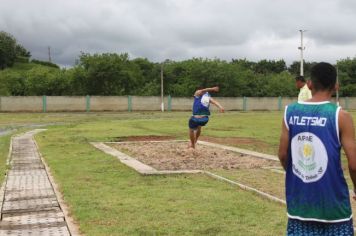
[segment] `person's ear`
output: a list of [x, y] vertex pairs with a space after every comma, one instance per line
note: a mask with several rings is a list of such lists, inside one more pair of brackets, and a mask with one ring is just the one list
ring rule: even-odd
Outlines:
[[308, 86], [309, 90], [312, 90], [313, 89], [313, 85], [311, 80], [307, 80], [307, 88]]

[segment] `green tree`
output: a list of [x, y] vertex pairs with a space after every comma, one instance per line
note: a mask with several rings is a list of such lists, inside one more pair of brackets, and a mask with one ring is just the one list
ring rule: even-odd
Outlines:
[[356, 94], [356, 57], [354, 58], [348, 58], [340, 60], [337, 63], [338, 72], [338, 76], [340, 87], [340, 96], [355, 96]]
[[253, 70], [256, 64], [256, 62], [252, 62], [247, 60], [248, 59], [232, 59], [232, 64], [238, 65], [246, 69]]
[[142, 73], [138, 65], [129, 60], [128, 54], [112, 54], [108, 53], [91, 55], [89, 54], [82, 53], [80, 57], [79, 64], [75, 67], [81, 77], [75, 77], [76, 81], [72, 82], [78, 87], [82, 88], [82, 91], [92, 95], [126, 95], [134, 93], [140, 90], [140, 86], [142, 86], [143, 78]]
[[277, 74], [269, 74], [265, 80], [267, 81], [266, 88], [266, 94], [265, 96], [271, 97], [286, 96], [291, 97], [296, 96], [298, 95], [298, 91], [295, 86], [295, 81], [293, 76], [289, 73], [285, 71], [284, 72]]
[[16, 58], [16, 44], [17, 46], [16, 40], [13, 36], [3, 31], [1, 31], [0, 34], [0, 69], [3, 69], [7, 67], [11, 67], [14, 63]]
[[10, 69], [7, 69], [0, 71], [0, 96], [20, 96], [24, 95], [25, 87], [25, 80], [24, 76], [20, 73], [16, 71], [14, 71]]
[[24, 61], [28, 62], [28, 58], [31, 56], [30, 52], [25, 49], [22, 45], [18, 44], [15, 38], [10, 34], [3, 31], [0, 31], [0, 69], [3, 69], [7, 67], [11, 67], [15, 63], [16, 59], [20, 59]]
[[24, 57], [29, 58], [31, 57], [31, 53], [21, 45], [19, 44], [17, 44], [15, 48], [17, 58], [18, 57]]
[[142, 76], [141, 78], [142, 80], [141, 84], [135, 90], [136, 94], [146, 96], [152, 96], [156, 95], [156, 96], [160, 94], [160, 72], [161, 64], [159, 63], [154, 63], [150, 62], [147, 58], [137, 58], [131, 61], [136, 65], [135, 68], [138, 68]]
[[[300, 75], [300, 63], [299, 61], [295, 61], [288, 67], [288, 71], [295, 77], [299, 75]], [[304, 77], [308, 78], [309, 76], [310, 78], [310, 72], [311, 68], [318, 62], [308, 62], [304, 61], [303, 64], [304, 73]]]
[[67, 94], [66, 92], [69, 88], [69, 84], [70, 84], [68, 79], [65, 75], [65, 71], [53, 68], [42, 66], [38, 66], [34, 67], [26, 73], [25, 88], [25, 95], [60, 95]]
[[255, 73], [265, 74], [272, 73], [280, 73], [288, 69], [284, 60], [277, 60], [279, 61], [273, 60], [260, 60], [260, 61], [255, 64], [254, 63], [253, 69]]

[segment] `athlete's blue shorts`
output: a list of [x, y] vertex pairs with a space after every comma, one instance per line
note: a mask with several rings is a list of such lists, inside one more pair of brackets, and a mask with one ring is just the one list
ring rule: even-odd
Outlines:
[[287, 236], [353, 236], [354, 234], [353, 223], [352, 219], [347, 221], [336, 223], [327, 223], [311, 221], [303, 221], [295, 219], [290, 219], [289, 217], [288, 221], [287, 232]]
[[204, 126], [208, 123], [209, 119], [209, 116], [206, 116], [199, 118], [192, 116], [189, 120], [189, 128], [194, 130], [198, 128], [200, 126]]

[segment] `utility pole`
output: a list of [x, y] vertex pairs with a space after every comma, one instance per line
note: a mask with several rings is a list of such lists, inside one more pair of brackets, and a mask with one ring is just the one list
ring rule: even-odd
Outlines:
[[48, 45], [48, 61], [51, 62], [52, 62], [51, 57], [50, 45], [49, 47]]
[[336, 85], [337, 83], [336, 96], [336, 102], [337, 106], [340, 106], [339, 97], [339, 72], [338, 67], [336, 64], [336, 69], [337, 75], [336, 80], [337, 78]]
[[301, 35], [301, 46], [297, 48], [301, 51], [300, 69], [300, 76], [304, 76], [304, 72], [303, 63], [304, 61], [303, 56], [303, 52], [305, 49], [305, 48], [303, 44], [303, 33], [307, 31], [305, 30], [299, 30]]
[[164, 62], [162, 62], [161, 67], [161, 111], [164, 112], [164, 98], [163, 83], [163, 68]]

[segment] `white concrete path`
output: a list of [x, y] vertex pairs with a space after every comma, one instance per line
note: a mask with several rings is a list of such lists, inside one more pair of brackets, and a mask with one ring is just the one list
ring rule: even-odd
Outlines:
[[33, 135], [44, 130], [33, 130], [22, 135], [13, 137], [11, 143], [9, 160], [10, 168], [8, 171], [1, 196], [0, 203], [2, 202], [0, 210], [1, 215], [0, 228], [0, 235], [15, 235], [19, 236], [26, 235], [33, 235], [60, 236], [71, 235], [67, 224], [65, 215], [62, 210], [46, 169], [34, 140]]

